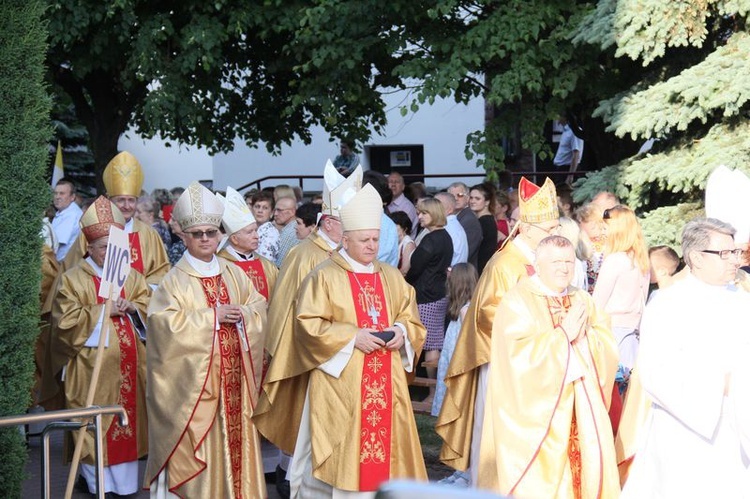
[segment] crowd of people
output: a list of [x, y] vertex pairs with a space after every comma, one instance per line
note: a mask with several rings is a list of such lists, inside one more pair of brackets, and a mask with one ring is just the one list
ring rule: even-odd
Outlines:
[[[283, 497], [372, 497], [381, 485], [393, 479], [428, 480], [411, 402], [409, 381], [423, 366], [436, 385], [431, 412], [443, 444], [439, 459], [456, 471], [434, 486], [483, 489], [514, 497], [750, 497], [750, 340], [740, 319], [750, 303], [750, 279], [745, 271], [750, 218], [730, 204], [750, 199], [750, 178], [719, 167], [709, 181], [705, 217], [684, 226], [681, 248], [648, 247], [635, 212], [606, 191], [576, 209], [568, 188], [558, 190], [550, 178], [539, 186], [523, 177], [517, 186], [453, 183], [443, 190], [408, 185], [400, 173], [364, 172], [345, 141], [339, 157], [325, 166], [323, 192], [306, 200], [301, 189], [282, 186], [242, 194], [231, 187], [216, 193], [195, 182], [184, 188], [143, 193], [143, 168], [131, 153], [120, 152], [103, 171], [106, 195], [83, 203], [72, 181], [63, 178], [54, 188], [54, 212], [45, 220], [42, 293], [43, 330], [37, 343], [35, 402], [49, 410], [85, 406], [100, 336], [108, 330], [94, 404], [124, 406], [130, 424], [104, 418], [105, 493], [127, 497], [146, 487], [153, 497], [266, 497], [268, 478]], [[107, 318], [98, 294], [111, 226], [128, 233], [132, 269]], [[85, 437], [78, 487], [95, 494], [94, 439]], [[138, 482], [138, 460], [147, 456], [145, 482]]]

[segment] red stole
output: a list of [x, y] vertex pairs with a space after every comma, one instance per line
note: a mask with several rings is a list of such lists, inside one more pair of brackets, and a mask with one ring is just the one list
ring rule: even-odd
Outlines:
[[[230, 458], [232, 478], [235, 497], [241, 498], [242, 482], [242, 403], [243, 396], [241, 379], [243, 367], [238, 329], [235, 324], [219, 323], [218, 338], [218, 344], [220, 352], [220, 383], [225, 413], [228, 450]], [[214, 276], [201, 278], [201, 282], [208, 305], [212, 308], [231, 303], [227, 288], [221, 275]]]
[[[124, 427], [119, 424], [118, 417], [113, 419], [106, 433], [105, 443], [107, 451], [107, 462], [109, 466], [138, 460], [138, 450], [136, 430], [137, 426], [136, 415], [138, 357], [137, 352], [137, 338], [132, 324], [128, 317], [120, 316], [118, 317], [110, 317], [114, 326], [120, 352], [120, 384], [117, 404], [122, 406], [126, 411], [129, 424]], [[97, 304], [102, 304], [105, 300], [98, 295], [101, 278], [93, 276], [97, 297]], [[124, 299], [124, 287], [120, 294]]]
[[130, 261], [131, 268], [135, 270], [142, 275], [144, 275], [144, 269], [142, 255], [142, 251], [140, 243], [139, 232], [132, 232], [128, 234], [129, 238], [129, 243], [130, 249], [131, 263]]
[[[392, 426], [392, 374], [391, 367], [392, 351], [380, 349], [364, 356], [360, 398], [361, 402], [360, 431], [360, 464], [359, 491], [374, 491], [390, 478], [390, 465]], [[369, 327], [382, 330], [390, 325], [383, 286], [379, 274], [369, 274], [348, 272], [357, 320], [359, 328]]]
[[246, 275], [250, 278], [256, 290], [268, 301], [269, 295], [267, 280], [260, 258], [256, 257], [254, 259], [241, 261], [237, 259], [234, 263], [244, 271]]

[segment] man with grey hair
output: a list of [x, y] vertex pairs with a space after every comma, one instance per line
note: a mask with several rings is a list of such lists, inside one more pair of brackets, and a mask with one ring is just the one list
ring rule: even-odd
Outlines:
[[750, 496], [750, 442], [742, 438], [750, 433], [750, 421], [746, 415], [748, 392], [743, 390], [748, 381], [747, 358], [750, 353], [750, 339], [747, 333], [746, 311], [750, 308], [750, 294], [738, 289], [733, 283], [743, 252], [735, 246], [733, 226], [716, 219], [703, 218], [693, 220], [685, 226], [682, 236], [682, 252], [690, 273], [685, 278], [659, 293], [646, 307], [641, 324], [641, 339], [638, 363], [642, 385], [652, 402], [642, 446], [638, 451], [622, 496], [634, 498], [679, 497], [708, 497], [737, 498]]
[[455, 208], [456, 204], [455, 197], [451, 194], [447, 192], [440, 192], [434, 196], [440, 201], [446, 213], [446, 224], [445, 229], [450, 236], [453, 244], [453, 256], [451, 262], [452, 266], [460, 263], [464, 263], [468, 261], [468, 243], [466, 233], [455, 215]]
[[455, 214], [458, 221], [464, 229], [467, 238], [468, 248], [468, 256], [467, 261], [477, 268], [478, 262], [478, 254], [479, 246], [482, 240], [482, 229], [476, 216], [468, 206], [469, 196], [469, 189], [467, 185], [461, 182], [454, 182], [448, 187], [447, 192], [453, 195], [455, 200]]

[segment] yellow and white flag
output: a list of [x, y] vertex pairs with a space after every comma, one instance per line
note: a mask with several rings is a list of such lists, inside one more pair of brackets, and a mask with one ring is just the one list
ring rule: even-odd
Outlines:
[[58, 142], [55, 162], [52, 174], [51, 183], [52, 188], [54, 188], [59, 180], [61, 180], [64, 176], [64, 169], [63, 164], [61, 143], [59, 140]]

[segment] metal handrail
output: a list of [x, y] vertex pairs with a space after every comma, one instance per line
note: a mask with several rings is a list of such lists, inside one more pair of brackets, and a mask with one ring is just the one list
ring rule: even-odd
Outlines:
[[[54, 429], [75, 430], [85, 426], [89, 428], [93, 427], [95, 434], [94, 442], [95, 446], [96, 479], [97, 483], [97, 497], [101, 499], [105, 498], [105, 491], [103, 463], [104, 459], [103, 452], [102, 415], [118, 415], [122, 426], [128, 426], [127, 414], [123, 406], [94, 406], [77, 409], [68, 409], [39, 413], [0, 417], [0, 427], [16, 426], [34, 423], [48, 422], [42, 433], [43, 446], [42, 451], [42, 467], [43, 495], [44, 499], [51, 499], [49, 453], [49, 433]], [[93, 425], [87, 421], [91, 418], [95, 419]], [[81, 418], [81, 421], [67, 421], [69, 420]]]
[[73, 419], [74, 418], [87, 418], [94, 417], [98, 415], [113, 415], [120, 414], [121, 426], [128, 426], [128, 420], [126, 410], [121, 406], [115, 405], [113, 406], [94, 406], [78, 409], [67, 409], [40, 413], [16, 415], [10, 416], [0, 417], [0, 427], [16, 426], [29, 424]]
[[[269, 175], [249, 182], [236, 189], [241, 192], [248, 188], [253, 187], [260, 190], [263, 182], [274, 180], [297, 180], [300, 188], [304, 191], [304, 179], [319, 180], [324, 179], [323, 175]], [[487, 173], [402, 173], [401, 175], [407, 180], [411, 178], [455, 178], [459, 179], [464, 178], [484, 178]], [[555, 171], [509, 171], [513, 184], [520, 180], [520, 176], [524, 176], [533, 178], [538, 175], [550, 175], [555, 174], [559, 175], [563, 172]], [[574, 177], [579, 177], [589, 172], [585, 171], [577, 171], [570, 174]]]

